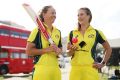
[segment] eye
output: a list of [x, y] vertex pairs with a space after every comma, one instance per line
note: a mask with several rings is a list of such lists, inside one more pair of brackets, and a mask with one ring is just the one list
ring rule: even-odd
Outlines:
[[79, 16], [83, 16], [85, 14], [83, 13], [79, 13], [78, 16], [79, 18]]
[[56, 12], [52, 12], [53, 15], [56, 15]]
[[81, 13], [80, 12], [80, 16], [83, 16], [85, 14]]

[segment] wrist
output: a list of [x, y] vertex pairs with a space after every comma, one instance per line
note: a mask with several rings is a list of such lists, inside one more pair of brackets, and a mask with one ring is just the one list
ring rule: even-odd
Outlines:
[[39, 49], [39, 53], [42, 54], [46, 53], [46, 50], [44, 49]]
[[47, 48], [42, 50], [44, 54], [45, 53], [48, 51]]
[[51, 49], [49, 47], [44, 49], [44, 53], [51, 52]]
[[101, 64], [106, 65], [106, 62], [104, 61], [102, 61]]

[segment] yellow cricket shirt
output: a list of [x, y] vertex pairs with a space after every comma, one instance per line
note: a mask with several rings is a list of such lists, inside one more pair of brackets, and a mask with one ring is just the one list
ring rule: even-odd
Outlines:
[[[91, 26], [89, 26], [85, 32], [84, 36], [79, 32], [81, 31], [76, 30], [72, 30], [69, 35], [68, 38], [68, 42], [70, 42], [74, 45], [77, 45], [78, 46], [78, 50], [76, 51], [75, 52], [75, 53], [71, 61], [71, 63], [73, 66], [84, 65], [92, 65], [95, 60], [96, 56], [96, 53], [95, 52], [97, 43], [100, 43], [101, 44], [105, 42], [106, 40], [106, 39], [103, 33], [102, 32], [95, 29]], [[72, 43], [72, 40], [71, 40], [73, 37], [77, 37], [78, 41], [77, 43]], [[82, 48], [80, 45], [81, 41], [82, 43], [84, 40], [85, 44]], [[72, 38], [71, 37], [72, 35]]]
[[[50, 66], [58, 66], [58, 62], [57, 58], [55, 54], [57, 53], [53, 52], [48, 52], [50, 53], [45, 53], [41, 55], [36, 55], [34, 58], [35, 62], [35, 66], [39, 65]], [[35, 28], [31, 33], [27, 41], [35, 44], [37, 49], [40, 49], [43, 48], [41, 49], [49, 47], [50, 43], [46, 40], [42, 34], [38, 29], [39, 28]], [[58, 28], [53, 27], [52, 33], [48, 28], [46, 24], [45, 27], [46, 25], [46, 29], [51, 36], [52, 39], [56, 45], [58, 45], [59, 48], [62, 47], [61, 38], [61, 34], [60, 30], [56, 29]]]

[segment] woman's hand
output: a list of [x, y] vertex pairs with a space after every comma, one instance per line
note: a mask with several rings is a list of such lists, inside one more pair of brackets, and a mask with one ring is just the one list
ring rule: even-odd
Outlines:
[[95, 62], [93, 65], [94, 68], [99, 69], [103, 68], [105, 65], [103, 63], [99, 63]]
[[79, 48], [75, 45], [71, 45], [73, 44], [68, 43], [68, 48], [67, 46], [68, 50], [70, 50], [74, 51], [78, 49]]
[[48, 52], [54, 52], [58, 55], [63, 51], [59, 48], [58, 47], [58, 46], [54, 44], [52, 44], [47, 48], [48, 50]]
[[75, 52], [78, 48], [76, 45], [71, 45], [73, 44], [68, 43], [67, 49], [68, 51], [67, 52], [69, 56], [73, 56]]
[[60, 55], [62, 53], [62, 49], [61, 48], [57, 48], [55, 52], [56, 52], [57, 55]]
[[76, 45], [71, 45], [71, 50], [76, 51], [78, 48]]
[[50, 45], [53, 47], [55, 53], [58, 55], [62, 53], [62, 49], [58, 48], [58, 46], [54, 44]]
[[51, 44], [47, 49], [46, 47], [46, 52], [55, 52], [55, 50], [56, 46], [53, 44]]
[[53, 48], [51, 46], [45, 49], [44, 50], [45, 53], [49, 52], [53, 52]]

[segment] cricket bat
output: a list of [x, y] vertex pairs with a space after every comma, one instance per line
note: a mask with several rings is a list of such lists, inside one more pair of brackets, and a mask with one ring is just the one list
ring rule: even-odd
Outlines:
[[46, 39], [51, 43], [49, 44], [53, 44], [54, 43], [49, 34], [46, 30], [42, 22], [39, 18], [37, 14], [35, 12], [31, 7], [29, 4], [23, 4], [23, 6], [26, 11], [32, 19], [36, 25], [37, 27], [38, 25], [38, 28], [42, 33]]

